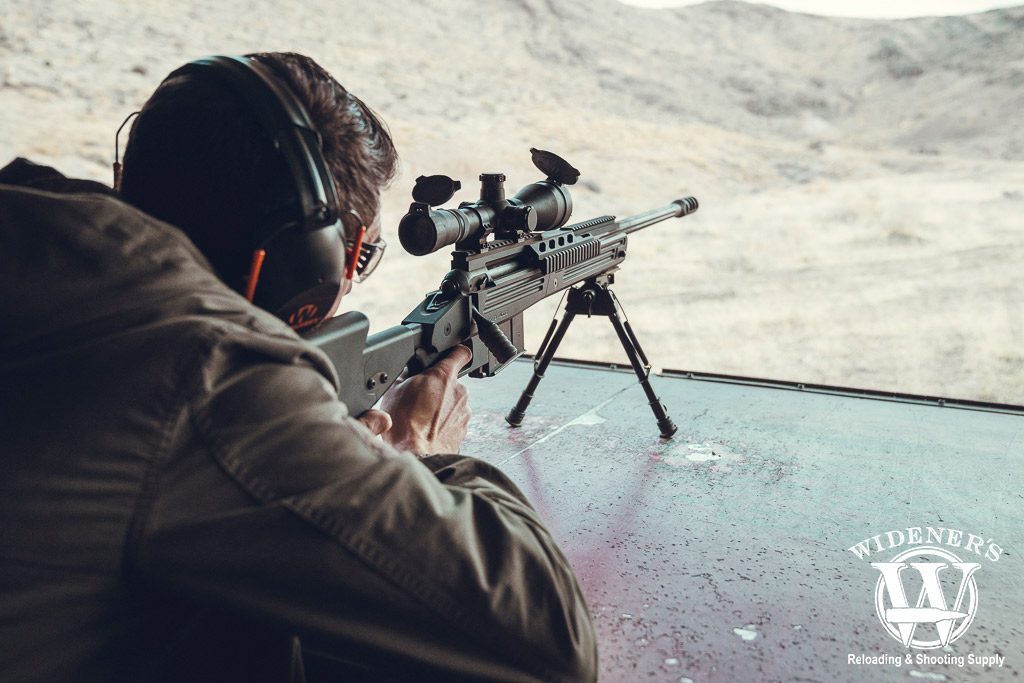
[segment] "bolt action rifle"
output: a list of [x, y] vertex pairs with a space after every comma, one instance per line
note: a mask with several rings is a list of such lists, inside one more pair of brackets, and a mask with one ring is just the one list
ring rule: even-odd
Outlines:
[[460, 373], [479, 378], [494, 375], [523, 353], [523, 311], [542, 299], [569, 288], [563, 317], [553, 321], [536, 357], [533, 378], [505, 420], [519, 427], [535, 391], [573, 317], [578, 314], [605, 316], [611, 320], [653, 409], [662, 437], [671, 436], [677, 429], [649, 383], [650, 366], [610, 286], [620, 263], [626, 258], [627, 235], [666, 219], [691, 214], [699, 207], [696, 198], [686, 196], [664, 207], [619, 220], [609, 215], [567, 226], [573, 204], [567, 187], [578, 181], [579, 171], [551, 152], [531, 149], [534, 164], [547, 178], [523, 187], [513, 198], [505, 199], [503, 173], [481, 173], [481, 197], [476, 203], [462, 203], [458, 209], [438, 209], [461, 188], [460, 182], [438, 175], [418, 178], [413, 191], [414, 202], [399, 224], [399, 238], [405, 250], [414, 255], [424, 255], [454, 244], [451, 270], [445, 275], [438, 290], [430, 293], [399, 325], [367, 337], [369, 323], [365, 315], [352, 311], [327, 321], [308, 339], [329, 355], [341, 377], [341, 398], [354, 416], [363, 413], [383, 395], [405, 367], [411, 376], [430, 366], [450, 348], [463, 343], [472, 349], [473, 359]]

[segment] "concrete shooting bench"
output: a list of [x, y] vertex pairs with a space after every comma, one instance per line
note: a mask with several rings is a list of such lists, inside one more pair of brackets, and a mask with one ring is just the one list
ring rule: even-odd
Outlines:
[[[520, 359], [493, 378], [466, 380], [474, 415], [463, 453], [485, 459], [504, 470], [537, 506], [572, 563], [585, 590], [598, 627], [603, 683], [647, 681], [758, 681], [1019, 680], [1024, 661], [1024, 408], [673, 371], [652, 377], [652, 383], [679, 429], [671, 439], [663, 439], [631, 367], [555, 360], [548, 369], [520, 428], [511, 428], [504, 419], [532, 374], [532, 362]], [[973, 603], [970, 626], [944, 648], [907, 648], [891, 633], [875, 608], [882, 572], [871, 564], [892, 562], [898, 554], [922, 543], [946, 552], [962, 563], [980, 563], [960, 601], [964, 614]], [[909, 564], [904, 572], [908, 601], [930, 608]], [[951, 567], [941, 570], [947, 608], [952, 608], [960, 573]], [[916, 642], [940, 639], [934, 624], [917, 624]], [[942, 560], [917, 556], [906, 563]], [[951, 621], [954, 635], [966, 619]]]

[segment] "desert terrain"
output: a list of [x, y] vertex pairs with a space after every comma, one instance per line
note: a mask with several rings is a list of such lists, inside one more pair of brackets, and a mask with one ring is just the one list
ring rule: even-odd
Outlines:
[[[109, 182], [115, 130], [171, 69], [200, 56], [274, 50], [299, 51], [314, 57], [388, 121], [402, 159], [402, 173], [385, 195], [383, 217], [389, 252], [378, 273], [342, 304], [369, 314], [374, 331], [396, 324], [447, 271], [447, 254], [411, 257], [398, 246], [397, 227], [416, 176], [443, 172], [464, 182], [456, 201], [473, 201], [480, 171], [504, 171], [511, 191], [541, 177], [530, 163], [530, 146], [557, 151], [583, 172], [573, 191], [576, 221], [604, 214], [628, 216], [692, 194], [702, 203], [698, 213], [632, 235], [628, 259], [617, 277], [616, 291], [655, 368], [685, 369], [1024, 405], [1024, 6], [968, 16], [891, 20], [826, 18], [726, 0], [677, 9], [638, 9], [611, 0], [391, 1], [368, 3], [227, 0], [219, 3], [91, 0], [0, 0], [0, 159], [26, 156], [74, 175]], [[619, 362], [625, 358], [606, 320], [577, 320], [559, 351], [562, 356]], [[527, 314], [527, 347], [536, 350], [558, 302], [541, 303]]]

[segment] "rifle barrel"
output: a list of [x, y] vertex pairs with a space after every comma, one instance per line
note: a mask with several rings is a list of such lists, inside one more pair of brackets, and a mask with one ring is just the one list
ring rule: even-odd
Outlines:
[[691, 196], [676, 200], [666, 207], [651, 210], [619, 221], [620, 229], [627, 234], [634, 232], [671, 217], [679, 217], [687, 215], [696, 211], [699, 205], [695, 197]]

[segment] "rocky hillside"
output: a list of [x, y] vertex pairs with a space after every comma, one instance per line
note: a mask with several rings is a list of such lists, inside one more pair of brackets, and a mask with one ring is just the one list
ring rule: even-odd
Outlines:
[[[540, 121], [569, 128], [602, 121], [662, 124], [703, 124], [747, 136], [844, 143], [871, 148], [894, 146], [929, 154], [942, 153], [1010, 159], [1024, 159], [1024, 6], [970, 16], [886, 21], [819, 17], [727, 0], [671, 10], [644, 10], [609, 0], [503, 0], [486, 4], [465, 0], [394, 0], [374, 3], [372, 11], [360, 4], [228, 0], [220, 3], [5, 0], [0, 26], [0, 101], [3, 111], [0, 152], [24, 153], [43, 146], [47, 154], [60, 126], [90, 125], [105, 152], [112, 124], [140, 103], [163, 75], [183, 61], [206, 53], [288, 48], [313, 54], [400, 127], [436, 117], [433, 133], [444, 140], [472, 139], [482, 125], [492, 137], [521, 135]], [[56, 121], [47, 103], [59, 101], [74, 113], [75, 121]]]

